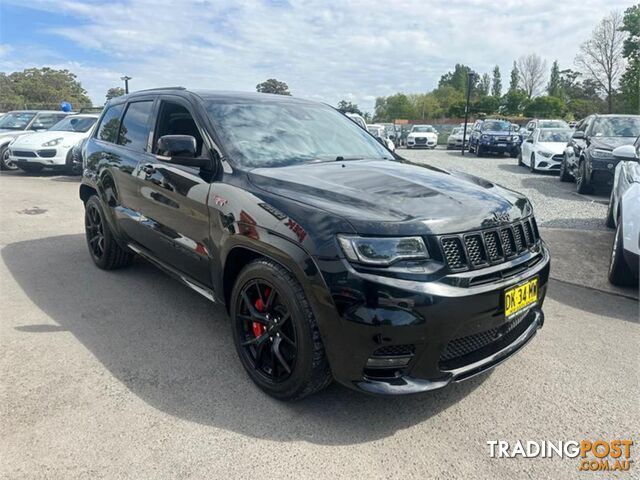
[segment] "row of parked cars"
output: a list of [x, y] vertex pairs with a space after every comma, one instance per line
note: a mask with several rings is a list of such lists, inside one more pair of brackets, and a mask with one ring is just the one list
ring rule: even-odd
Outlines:
[[8, 112], [0, 117], [0, 170], [12, 170], [21, 169], [28, 172], [37, 172], [47, 168], [61, 170], [70, 173], [78, 173], [81, 165], [79, 153], [80, 145], [89, 135], [99, 116], [97, 113], [71, 113], [59, 111], [46, 111], [25, 110]]

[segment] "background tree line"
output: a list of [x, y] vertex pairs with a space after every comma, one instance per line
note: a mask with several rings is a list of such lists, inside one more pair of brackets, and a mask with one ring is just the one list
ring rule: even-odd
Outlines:
[[602, 20], [593, 31], [591, 37], [581, 45], [575, 60], [576, 69], [568, 68], [561, 69], [555, 60], [549, 69], [546, 61], [535, 53], [521, 57], [514, 61], [509, 77], [509, 82], [504, 94], [502, 75], [498, 65], [489, 73], [480, 74], [465, 64], [456, 64], [453, 70], [442, 75], [435, 90], [427, 93], [409, 94], [401, 93], [376, 99], [374, 118], [379, 121], [392, 121], [396, 119], [420, 120], [447, 117], [463, 117], [464, 113], [469, 73], [472, 73], [470, 111], [472, 115], [493, 115], [537, 117], [562, 117], [578, 119], [592, 113], [640, 113], [640, 3], [627, 9], [623, 14], [613, 12]]

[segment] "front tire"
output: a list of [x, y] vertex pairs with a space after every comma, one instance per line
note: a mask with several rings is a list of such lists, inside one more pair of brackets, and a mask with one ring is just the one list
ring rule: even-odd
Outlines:
[[608, 204], [607, 214], [605, 224], [607, 227], [612, 229], [615, 228], [614, 216], [613, 207], [613, 192], [612, 190]]
[[9, 152], [8, 145], [4, 145], [6, 146], [0, 148], [0, 170], [5, 170], [14, 171], [18, 169], [17, 165], [9, 159]]
[[593, 188], [588, 178], [586, 168], [586, 163], [584, 160], [580, 162], [578, 169], [579, 171], [576, 181], [576, 189], [579, 194], [587, 194], [592, 192]]
[[477, 157], [483, 157], [484, 154], [482, 150], [482, 148], [478, 143], [475, 148], [475, 152]]
[[530, 163], [529, 168], [531, 173], [536, 173], [535, 160], [535, 153], [532, 153], [531, 157], [530, 158]]
[[304, 292], [296, 278], [286, 269], [272, 260], [260, 258], [247, 265], [239, 274], [232, 291], [230, 305], [234, 341], [238, 355], [246, 371], [255, 384], [269, 395], [281, 400], [296, 400], [321, 390], [331, 383], [332, 378], [316, 319]]
[[85, 205], [85, 228], [87, 245], [92, 259], [97, 266], [104, 270], [111, 270], [121, 268], [130, 264], [133, 259], [133, 254], [129, 251], [122, 248], [116, 241], [108, 223], [101, 204], [97, 196], [93, 195], [87, 201]]
[[610, 265], [608, 275], [609, 281], [613, 284], [619, 286], [633, 286], [637, 284], [637, 280], [634, 276], [624, 257], [623, 246], [622, 219], [619, 219], [614, 238], [610, 260]]

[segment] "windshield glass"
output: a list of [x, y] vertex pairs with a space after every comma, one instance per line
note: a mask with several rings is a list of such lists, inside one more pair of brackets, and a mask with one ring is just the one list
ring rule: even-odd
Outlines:
[[86, 132], [95, 124], [97, 118], [89, 117], [76, 117], [70, 116], [66, 117], [51, 127], [49, 130], [54, 131]]
[[552, 130], [541, 130], [539, 135], [538, 142], [548, 142], [567, 143], [571, 137], [573, 130], [567, 130], [556, 129]]
[[627, 117], [600, 117], [595, 120], [592, 130], [592, 135], [596, 136], [613, 137], [637, 137], [640, 133], [640, 116], [631, 116]]
[[431, 133], [435, 132], [435, 129], [433, 127], [427, 126], [414, 126], [411, 131], [414, 132], [427, 133]]
[[540, 120], [539, 123], [538, 127], [541, 128], [569, 128], [569, 124], [567, 122], [560, 120]]
[[0, 120], [0, 129], [24, 130], [35, 115], [35, 113], [21, 112], [6, 113]]
[[350, 120], [333, 109], [324, 105], [288, 102], [268, 103], [222, 103], [218, 101], [205, 102], [206, 109], [232, 159], [246, 167], [276, 167], [320, 161], [332, 161], [340, 157], [347, 159], [365, 158], [370, 159], [391, 159], [389, 152], [365, 131]]
[[506, 121], [496, 120], [486, 120], [482, 123], [481, 130], [484, 131], [510, 131], [510, 123]]
[[451, 135], [462, 135], [463, 133], [463, 128], [457, 127], [459, 128], [454, 128], [451, 133]]

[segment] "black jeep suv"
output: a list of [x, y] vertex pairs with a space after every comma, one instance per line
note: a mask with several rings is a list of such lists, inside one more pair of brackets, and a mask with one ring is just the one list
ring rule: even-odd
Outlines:
[[579, 122], [565, 150], [563, 160], [560, 167], [560, 181], [567, 182], [575, 179], [577, 192], [582, 194], [591, 193], [595, 188], [602, 187], [611, 188], [613, 184], [615, 168], [619, 161], [613, 156], [613, 151], [616, 147], [624, 145], [632, 145], [640, 133], [640, 115], [591, 115]]
[[296, 399], [321, 389], [334, 379], [352, 388], [378, 394], [404, 394], [436, 389], [491, 369], [523, 347], [543, 324], [542, 306], [549, 274], [549, 253], [540, 238], [530, 203], [521, 195], [471, 175], [409, 165], [383, 147], [369, 133], [329, 106], [278, 95], [202, 92], [177, 88], [141, 91], [109, 101], [93, 135], [83, 147], [83, 178], [79, 196], [85, 204], [86, 239], [93, 262], [103, 270], [129, 265], [134, 253], [148, 260], [210, 300], [225, 304], [231, 319], [234, 342], [242, 364], [257, 386], [280, 399]]

